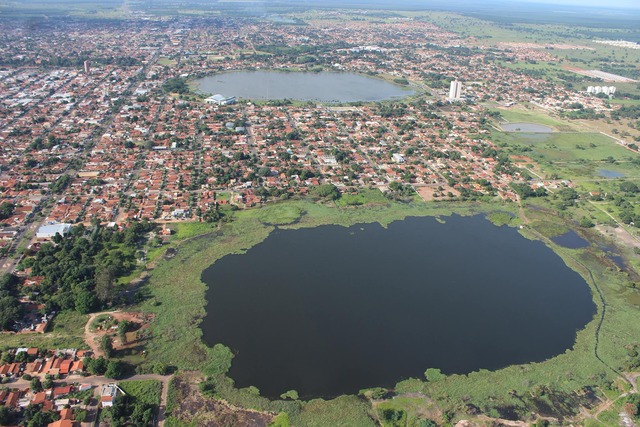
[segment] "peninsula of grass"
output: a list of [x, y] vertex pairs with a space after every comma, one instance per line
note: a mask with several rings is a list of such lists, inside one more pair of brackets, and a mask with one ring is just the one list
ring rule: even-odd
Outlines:
[[[484, 214], [496, 224], [513, 226], [521, 224], [516, 204], [456, 202], [444, 203], [371, 203], [361, 206], [299, 200], [269, 205], [251, 210], [235, 212], [233, 220], [214, 229], [203, 229], [203, 234], [178, 245], [174, 258], [159, 261], [147, 286], [150, 297], [140, 308], [157, 315], [151, 329], [152, 338], [147, 348], [146, 364], [159, 362], [183, 370], [199, 370], [208, 377], [217, 397], [238, 406], [277, 413], [286, 411], [294, 425], [334, 425], [330, 421], [348, 413], [353, 425], [372, 425], [377, 417], [371, 402], [365, 404], [361, 398], [345, 396], [328, 401], [316, 399], [309, 402], [270, 400], [258, 395], [255, 389], [237, 389], [226, 375], [233, 358], [231, 351], [220, 343], [211, 348], [204, 344], [199, 326], [205, 314], [205, 285], [201, 280], [202, 271], [227, 254], [241, 253], [267, 238], [276, 226], [283, 228], [299, 228], [333, 224], [348, 226], [358, 223], [378, 222], [383, 225], [412, 216], [436, 216]], [[567, 221], [537, 209], [526, 211], [532, 225], [524, 225], [521, 233], [528, 238], [542, 240], [558, 254], [567, 265], [582, 275], [591, 288], [598, 312], [592, 321], [578, 333], [575, 345], [564, 353], [545, 362], [511, 366], [492, 372], [483, 370], [465, 375], [449, 375], [438, 381], [427, 381], [423, 378], [408, 379], [399, 383], [384, 408], [397, 406], [410, 419], [417, 419], [422, 412], [398, 397], [421, 396], [427, 402], [437, 402], [440, 416], [453, 417], [463, 415], [465, 405], [474, 405], [489, 414], [500, 415], [512, 410], [525, 419], [544, 404], [550, 413], [572, 415], [571, 404], [584, 404], [584, 394], [619, 393], [615, 385], [620, 371], [628, 361], [626, 347], [635, 343], [640, 335], [640, 313], [631, 302], [630, 295], [636, 292], [625, 273], [609, 268], [603, 253], [595, 247], [573, 250], [559, 247], [545, 237], [567, 230]]]

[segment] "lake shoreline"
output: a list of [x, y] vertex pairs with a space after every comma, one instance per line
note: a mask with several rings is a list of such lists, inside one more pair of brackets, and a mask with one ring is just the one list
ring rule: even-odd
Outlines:
[[[391, 222], [411, 216], [426, 216], [445, 217], [454, 213], [463, 215], [484, 214], [497, 223], [518, 226], [522, 224], [517, 215], [517, 206], [512, 204], [460, 202], [395, 204], [349, 208], [331, 207], [303, 200], [271, 204], [261, 208], [238, 212], [238, 216], [229, 224], [225, 225], [209, 238], [193, 239], [188, 245], [180, 246], [177, 256], [158, 265], [152, 276], [149, 287], [159, 305], [145, 304], [145, 310], [157, 313], [148, 354], [148, 364], [156, 361], [191, 370], [201, 370], [215, 380], [222, 397], [238, 404], [251, 400], [253, 407], [271, 410], [285, 403], [293, 405], [296, 412], [306, 403], [273, 401], [254, 394], [246, 389], [239, 390], [225, 374], [231, 365], [233, 354], [223, 346], [207, 347], [202, 341], [202, 333], [198, 326], [206, 314], [205, 307], [206, 285], [200, 281], [200, 273], [215, 260], [229, 253], [244, 253], [250, 247], [265, 240], [275, 228], [263, 223], [278, 223], [280, 228], [291, 229], [312, 227], [325, 224], [350, 225], [360, 222], [377, 222], [384, 226]], [[573, 371], [571, 378], [552, 382], [553, 387], [564, 392], [570, 392], [590, 383], [589, 379], [594, 373], [601, 372], [604, 377], [613, 380], [617, 376], [601, 364], [594, 356], [595, 335], [599, 320], [594, 319], [578, 332], [574, 345], [564, 353], [543, 362], [505, 367], [496, 371], [483, 370], [465, 375], [451, 375], [436, 383], [417, 379], [402, 380], [394, 387], [395, 393], [425, 393], [436, 396], [446, 392], [450, 397], [446, 400], [462, 398], [459, 391], [467, 389], [467, 394], [481, 399], [489, 393], [506, 393], [510, 389], [524, 393], [533, 384], [548, 382], [549, 375], [559, 378], [565, 378], [563, 371]], [[608, 311], [599, 328], [599, 352], [605, 360], [615, 361], [624, 359], [625, 349], [616, 344], [616, 325], [622, 324], [639, 325], [637, 310], [628, 308], [626, 298], [615, 289], [626, 286], [628, 280], [621, 274], [611, 270], [599, 261], [598, 252], [593, 247], [577, 250], [560, 248], [541, 235], [536, 221], [519, 232], [528, 238], [543, 241], [565, 260], [566, 264], [583, 276], [592, 289], [599, 316], [602, 308], [589, 274], [600, 284], [606, 303], [618, 310]], [[270, 220], [284, 208], [299, 212], [284, 220]], [[177, 296], [175, 290], [175, 282], [187, 283]], [[529, 217], [540, 214], [537, 209], [526, 212]], [[336, 400], [330, 400], [325, 405], [333, 405]], [[547, 220], [549, 215], [545, 213], [541, 216]], [[445, 400], [439, 404], [446, 406]]]
[[[419, 94], [418, 90], [410, 85], [401, 85], [387, 79], [360, 73], [330, 70], [316, 71], [290, 71], [273, 69], [257, 70], [227, 70], [209, 75], [198, 79], [192, 80], [190, 84], [200, 96], [209, 96], [217, 94], [249, 101], [263, 102], [289, 100], [299, 102], [313, 102], [327, 104], [337, 104], [365, 102], [398, 101]], [[286, 77], [282, 82], [276, 80], [281, 77]], [[257, 82], [257, 78], [262, 78], [262, 82]], [[317, 95], [313, 96], [304, 95], [305, 93]], [[379, 92], [384, 96], [375, 96]]]

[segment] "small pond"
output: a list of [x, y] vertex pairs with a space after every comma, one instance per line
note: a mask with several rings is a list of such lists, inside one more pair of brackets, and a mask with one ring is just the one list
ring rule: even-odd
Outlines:
[[621, 178], [625, 175], [621, 173], [613, 170], [603, 169], [599, 169], [598, 171], [598, 175], [605, 178]]
[[589, 242], [581, 237], [573, 230], [569, 230], [564, 234], [552, 237], [551, 240], [558, 245], [566, 248], [573, 249], [578, 249], [583, 248], [589, 246]]
[[506, 132], [536, 133], [552, 133], [554, 130], [550, 127], [543, 125], [531, 123], [525, 123], [513, 122], [515, 123], [501, 124], [502, 129]]
[[199, 91], [211, 94], [220, 94], [230, 97], [259, 100], [278, 100], [287, 99], [305, 101], [328, 102], [326, 103], [338, 102], [377, 101], [404, 98], [415, 93], [412, 89], [390, 83], [384, 80], [352, 73], [340, 72], [293, 72], [271, 71], [232, 71], [208, 76], [197, 81]]

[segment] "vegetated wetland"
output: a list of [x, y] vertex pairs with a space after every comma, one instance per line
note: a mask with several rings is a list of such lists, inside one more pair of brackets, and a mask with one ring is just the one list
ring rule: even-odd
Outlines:
[[209, 285], [207, 315], [201, 325], [207, 344], [224, 343], [236, 354], [229, 374], [239, 387], [257, 386], [265, 396], [275, 397], [292, 388], [305, 397], [335, 396], [374, 386], [392, 387], [398, 380], [422, 375], [427, 368], [438, 368], [447, 373], [467, 373], [481, 369], [496, 369], [513, 364], [543, 361], [572, 347], [577, 331], [590, 321], [596, 311], [588, 286], [583, 279], [542, 243], [525, 240], [514, 228], [496, 227], [481, 216], [467, 217], [451, 216], [441, 224], [434, 217], [404, 219], [384, 228], [377, 224], [357, 224], [350, 227], [328, 226], [297, 230], [274, 230], [267, 239], [241, 255], [228, 255], [203, 272], [203, 281]]
[[[409, 216], [439, 217], [451, 224], [449, 216], [454, 212], [465, 216], [483, 214], [497, 224], [519, 225], [521, 220], [514, 216], [513, 206], [499, 203], [423, 203], [367, 205], [355, 208], [334, 207], [302, 200], [275, 204], [247, 211], [234, 212], [234, 220], [215, 230], [200, 224], [178, 228], [178, 239], [186, 239], [179, 246], [175, 256], [158, 264], [150, 281], [150, 298], [143, 309], [159, 314], [151, 327], [154, 339], [149, 342], [146, 363], [165, 363], [183, 370], [201, 369], [217, 396], [235, 405], [262, 410], [289, 413], [294, 425], [307, 425], [321, 413], [324, 420], [335, 420], [321, 425], [334, 425], [342, 419], [349, 425], [375, 425], [362, 401], [351, 395], [329, 400], [320, 399], [289, 401], [268, 399], [257, 394], [263, 392], [254, 387], [239, 388], [229, 376], [234, 356], [228, 348], [219, 344], [210, 347], [204, 343], [202, 329], [198, 326], [206, 315], [206, 285], [201, 282], [202, 273], [214, 262], [230, 254], [242, 254], [264, 241], [276, 228], [272, 224], [278, 224], [281, 230], [303, 229], [333, 224], [347, 227], [363, 223], [373, 226], [376, 222], [386, 226]], [[425, 381], [421, 373], [394, 384], [391, 389], [398, 398], [385, 401], [385, 405], [409, 410], [408, 416], [419, 417], [419, 413], [409, 409], [402, 403], [409, 396], [428, 395], [444, 410], [455, 410], [461, 401], [483, 408], [509, 407], [524, 416], [540, 404], [550, 416], [570, 416], [565, 400], [583, 399], [575, 391], [585, 388], [607, 389], [618, 376], [609, 366], [619, 369], [627, 351], [624, 346], [640, 334], [637, 319], [636, 290], [629, 287], [625, 273], [607, 268], [606, 257], [593, 245], [580, 249], [568, 249], [555, 245], [545, 237], [564, 233], [569, 228], [561, 219], [538, 207], [525, 205], [527, 219], [532, 223], [518, 231], [529, 239], [541, 239], [589, 284], [598, 312], [591, 322], [578, 332], [574, 344], [564, 352], [543, 362], [511, 365], [494, 371], [482, 369], [463, 375], [452, 374], [437, 380]], [[551, 399], [538, 396], [537, 390], [543, 386], [554, 390]], [[604, 316], [599, 291], [610, 308]], [[180, 292], [176, 292], [175, 283], [181, 283]]]
[[221, 94], [245, 99], [260, 100], [281, 100], [286, 99], [302, 101], [340, 102], [378, 101], [403, 98], [414, 94], [413, 89], [393, 84], [384, 80], [354, 73], [338, 72], [293, 72], [262, 70], [258, 71], [234, 71], [216, 74], [195, 81], [200, 92], [212, 94]]

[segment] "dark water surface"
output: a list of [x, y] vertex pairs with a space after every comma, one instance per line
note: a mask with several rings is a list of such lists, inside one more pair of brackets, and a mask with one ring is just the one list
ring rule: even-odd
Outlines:
[[599, 169], [598, 171], [598, 175], [603, 177], [606, 178], [621, 178], [625, 175], [621, 173], [613, 170], [603, 169]]
[[566, 248], [574, 249], [578, 249], [586, 247], [590, 245], [588, 241], [579, 236], [574, 230], [570, 230], [563, 234], [552, 237], [551, 240], [555, 243]]
[[496, 227], [482, 217], [452, 217], [444, 225], [432, 218], [410, 218], [390, 224], [387, 230], [378, 224], [360, 224], [350, 227], [328, 226], [296, 230], [278, 230], [243, 255], [227, 255], [203, 272], [202, 280], [209, 285], [207, 316], [201, 324], [207, 344], [224, 343], [236, 354], [229, 374], [239, 387], [257, 386], [265, 396], [272, 397], [295, 388], [302, 397], [334, 396], [373, 386], [392, 386], [401, 379], [421, 376], [428, 367], [440, 368], [444, 373], [468, 373], [481, 368], [495, 369], [513, 364], [547, 360], [573, 346], [577, 331], [593, 318], [595, 307], [587, 283], [541, 242], [525, 240], [515, 229]]
[[501, 125], [502, 129], [507, 132], [512, 132], [535, 133], [553, 133], [553, 128], [543, 125], [532, 123], [516, 122], [518, 123], [510, 123]]
[[289, 99], [305, 101], [336, 102], [377, 101], [401, 98], [411, 95], [415, 92], [408, 88], [395, 85], [386, 81], [353, 73], [339, 72], [290, 72], [266, 71], [232, 71], [208, 76], [197, 81], [198, 89], [202, 92], [248, 99], [275, 100]]

